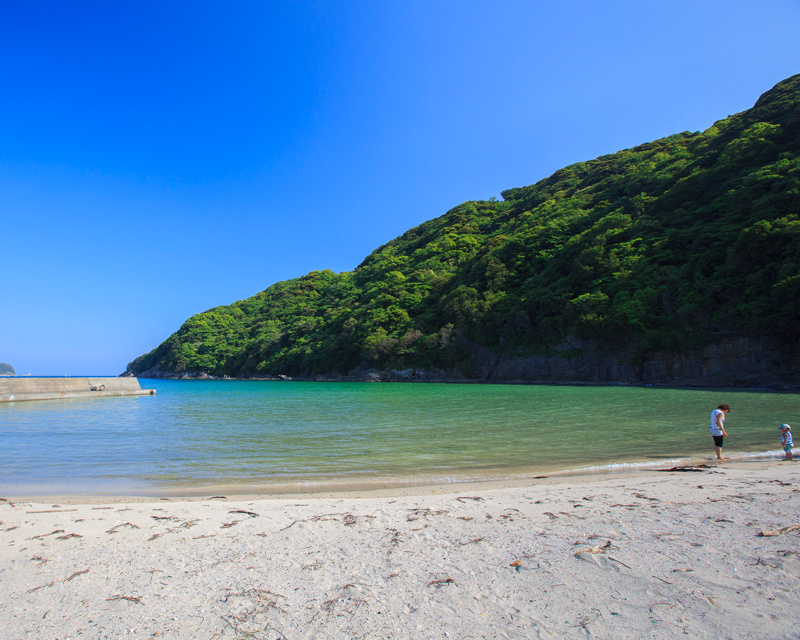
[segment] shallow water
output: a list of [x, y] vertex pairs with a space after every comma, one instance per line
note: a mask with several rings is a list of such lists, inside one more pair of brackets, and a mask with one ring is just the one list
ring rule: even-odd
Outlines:
[[80, 494], [147, 495], [178, 490], [199, 491], [224, 485], [237, 485], [240, 490], [267, 491], [310, 490], [509, 478], [591, 467], [601, 471], [632, 465], [674, 464], [687, 457], [714, 453], [708, 429], [710, 410], [724, 401], [733, 407], [727, 419], [726, 453], [766, 454], [779, 449], [779, 423], [796, 421], [799, 400], [796, 394], [726, 389], [678, 389], [616, 386], [598, 387], [444, 384], [141, 380], [143, 387], [158, 389], [157, 396], [80, 399], [0, 404], [0, 439], [4, 445], [0, 469], [0, 491], [7, 495]]

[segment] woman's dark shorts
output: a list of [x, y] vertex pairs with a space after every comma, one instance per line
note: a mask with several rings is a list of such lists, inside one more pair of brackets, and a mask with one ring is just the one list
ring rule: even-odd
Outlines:
[[723, 442], [724, 436], [712, 436], [714, 441], [714, 445], [718, 447], [723, 447]]

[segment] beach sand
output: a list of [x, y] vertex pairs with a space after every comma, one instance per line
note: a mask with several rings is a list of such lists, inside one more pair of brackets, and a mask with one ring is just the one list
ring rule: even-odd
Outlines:
[[81, 499], [0, 501], [0, 635], [3, 639], [148, 638], [226, 639], [241, 638], [587, 638], [800, 638], [800, 530], [762, 538], [758, 533], [800, 523], [800, 463], [730, 462], [696, 471], [528, 480], [520, 483], [433, 487], [329, 496], [301, 495], [267, 499], [237, 496], [196, 499]]

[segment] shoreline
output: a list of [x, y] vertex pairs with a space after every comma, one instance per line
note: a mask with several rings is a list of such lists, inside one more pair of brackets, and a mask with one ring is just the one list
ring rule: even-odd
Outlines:
[[800, 530], [764, 537], [760, 531], [777, 532], [800, 521], [800, 464], [760, 461], [725, 463], [689, 472], [661, 472], [532, 480], [512, 486], [445, 486], [441, 492], [384, 495], [251, 497], [63, 503], [46, 500], [0, 502], [0, 575], [5, 597], [0, 604], [0, 618], [9, 637], [150, 637], [231, 639], [245, 637], [272, 639], [390, 637], [402, 640], [423, 637], [475, 638], [524, 637], [730, 637], [760, 639], [794, 637], [800, 618], [793, 596], [800, 576]]
[[501, 379], [486, 379], [442, 376], [425, 372], [418, 376], [395, 371], [375, 371], [362, 374], [335, 377], [325, 376], [306, 377], [302, 376], [291, 377], [283, 375], [275, 376], [221, 377], [210, 375], [204, 372], [175, 374], [139, 375], [123, 373], [117, 377], [136, 377], [140, 379], [159, 380], [201, 381], [208, 380], [219, 381], [280, 382], [401, 383], [507, 385], [580, 386], [600, 387], [617, 386], [665, 388], [684, 389], [688, 388], [709, 389], [721, 389], [784, 392], [800, 392], [800, 384], [787, 384], [778, 382], [748, 383], [729, 380], [719, 381], [710, 381], [703, 379], [693, 379], [652, 382], [557, 380]]
[[[200, 502], [219, 496], [236, 501], [324, 500], [385, 498], [456, 494], [466, 491], [488, 491], [531, 486], [542, 487], [567, 483], [577, 485], [598, 482], [608, 479], [652, 478], [675, 473], [693, 473], [692, 469], [707, 470], [717, 467], [750, 469], [765, 468], [782, 461], [777, 451], [771, 456], [744, 453], [720, 462], [709, 457], [689, 457], [639, 465], [623, 463], [600, 468], [595, 467], [560, 470], [510, 477], [480, 480], [468, 479], [450, 482], [410, 483], [368, 482], [344, 483], [318, 483], [320, 488], [308, 490], [310, 483], [299, 483], [288, 485], [218, 484], [196, 487], [174, 487], [137, 493], [54, 492], [32, 493], [2, 493], [0, 500], [15, 502], [48, 502], [68, 504], [100, 504], [128, 502], [141, 504], [162, 501]], [[795, 455], [800, 455], [800, 449], [795, 449]]]

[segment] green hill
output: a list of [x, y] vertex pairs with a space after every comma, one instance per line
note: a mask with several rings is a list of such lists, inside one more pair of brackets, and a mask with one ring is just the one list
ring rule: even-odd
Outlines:
[[795, 75], [763, 94], [753, 108], [715, 123], [704, 132], [685, 132], [564, 168], [533, 185], [502, 192], [503, 201], [468, 201], [376, 249], [352, 272], [315, 271], [297, 279], [277, 283], [248, 299], [197, 314], [153, 351], [130, 362], [126, 374], [150, 375], [189, 372], [236, 376], [341, 374], [371, 368], [448, 369], [464, 376], [486, 376], [476, 368], [476, 353], [495, 361], [525, 358], [572, 358], [591, 351], [634, 368], [660, 354], [696, 353], [709, 346], [743, 338], [780, 354], [796, 353], [800, 326], [800, 75]]
[[0, 375], [9, 376], [15, 376], [16, 373], [12, 365], [0, 362]]

